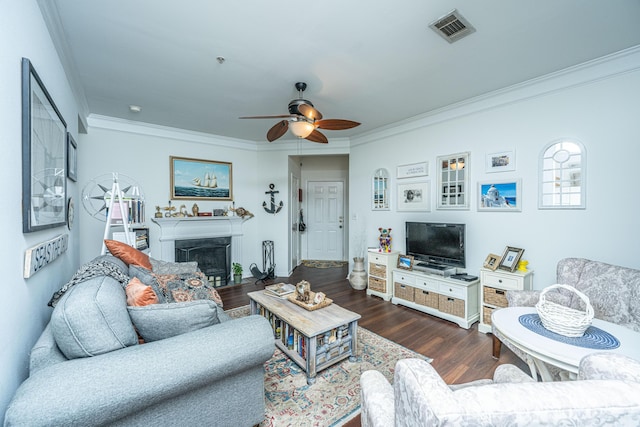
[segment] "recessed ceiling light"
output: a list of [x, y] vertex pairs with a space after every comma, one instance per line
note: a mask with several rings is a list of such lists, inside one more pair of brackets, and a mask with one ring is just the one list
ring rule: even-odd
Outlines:
[[142, 108], [140, 106], [136, 105], [130, 105], [129, 108], [131, 112], [137, 113], [141, 112]]

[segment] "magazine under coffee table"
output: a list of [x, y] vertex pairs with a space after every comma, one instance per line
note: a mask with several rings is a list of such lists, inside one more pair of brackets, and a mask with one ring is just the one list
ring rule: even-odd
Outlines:
[[348, 357], [351, 361], [355, 361], [357, 350], [357, 322], [361, 315], [343, 308], [334, 303], [321, 309], [310, 311], [294, 304], [286, 299], [270, 295], [263, 291], [249, 292], [251, 314], [259, 314], [268, 319], [274, 331], [275, 343], [284, 353], [306, 372], [308, 384], [314, 384], [316, 373]]

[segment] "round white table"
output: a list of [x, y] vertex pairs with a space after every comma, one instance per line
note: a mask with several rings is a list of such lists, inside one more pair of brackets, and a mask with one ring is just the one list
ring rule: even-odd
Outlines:
[[577, 373], [581, 359], [587, 355], [596, 352], [611, 352], [625, 355], [640, 361], [640, 334], [628, 328], [612, 323], [597, 319], [593, 319], [592, 325], [614, 336], [620, 343], [619, 347], [612, 349], [596, 349], [582, 347], [558, 341], [535, 332], [522, 325], [519, 320], [520, 316], [537, 312], [534, 307], [509, 307], [493, 311], [492, 324], [511, 344], [531, 357], [526, 361], [529, 366], [533, 379], [537, 378], [538, 371], [543, 381], [551, 381], [552, 378], [545, 363], [555, 366], [569, 372], [574, 379]]

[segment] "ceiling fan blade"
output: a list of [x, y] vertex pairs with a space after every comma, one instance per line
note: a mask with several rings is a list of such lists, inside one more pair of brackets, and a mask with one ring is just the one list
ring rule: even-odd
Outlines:
[[313, 142], [322, 143], [328, 143], [328, 140], [325, 135], [324, 135], [316, 129], [310, 135], [305, 138], [306, 139]]
[[292, 118], [296, 117], [296, 115], [288, 114], [286, 115], [281, 115], [261, 116], [247, 116], [239, 117], [239, 119], [264, 119], [283, 118]]
[[302, 105], [298, 105], [298, 111], [307, 118], [311, 120], [318, 120], [322, 119], [322, 114], [317, 110], [313, 107], [307, 104], [300, 104]]
[[319, 120], [314, 123], [318, 128], [330, 130], [343, 130], [353, 128], [360, 125], [360, 123], [354, 121], [339, 119], [328, 119], [324, 120]]
[[288, 120], [282, 120], [274, 125], [267, 133], [267, 138], [269, 142], [273, 142], [275, 140], [279, 138], [287, 132], [288, 128]]

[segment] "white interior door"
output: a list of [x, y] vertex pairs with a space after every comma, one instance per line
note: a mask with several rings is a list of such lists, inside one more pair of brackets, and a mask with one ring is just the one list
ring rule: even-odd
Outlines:
[[318, 260], [343, 260], [344, 226], [344, 183], [340, 181], [308, 181], [307, 186], [308, 201], [306, 214], [307, 234], [307, 255], [309, 259]]
[[299, 221], [300, 209], [299, 191], [300, 185], [300, 179], [291, 173], [290, 194], [290, 198], [289, 202], [290, 210], [290, 222], [291, 226], [290, 241], [290, 262], [289, 271], [291, 271], [297, 267], [299, 263], [300, 245]]

